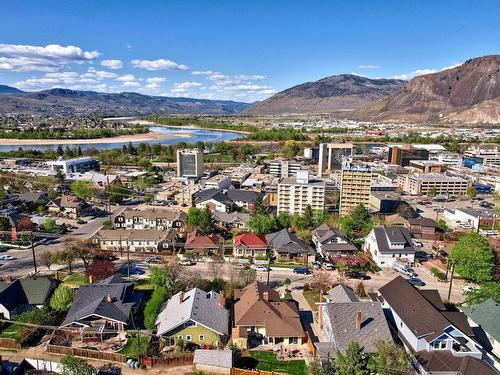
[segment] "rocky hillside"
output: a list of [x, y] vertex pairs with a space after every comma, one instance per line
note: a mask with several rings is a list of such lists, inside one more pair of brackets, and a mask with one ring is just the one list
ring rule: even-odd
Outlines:
[[324, 78], [314, 82], [309, 82], [295, 86], [278, 93], [264, 101], [257, 103], [246, 111], [247, 114], [260, 115], [271, 115], [291, 113], [329, 113], [359, 108], [363, 105], [383, 98], [399, 90], [406, 82], [401, 80], [389, 79], [371, 79], [349, 74], [344, 74]]
[[500, 55], [493, 55], [471, 59], [459, 66], [436, 73], [419, 76], [412, 79], [402, 89], [386, 98], [359, 109], [347, 116], [362, 120], [389, 120], [422, 122], [431, 121], [439, 121], [469, 123], [500, 123]]
[[39, 92], [4, 93], [0, 97], [0, 114], [11, 113], [57, 114], [61, 115], [68, 114], [111, 116], [130, 116], [148, 114], [179, 114], [183, 113], [190, 114], [231, 114], [238, 113], [248, 108], [250, 104], [231, 101], [149, 96], [131, 92], [123, 93], [100, 93], [88, 91], [77, 91], [58, 88]]

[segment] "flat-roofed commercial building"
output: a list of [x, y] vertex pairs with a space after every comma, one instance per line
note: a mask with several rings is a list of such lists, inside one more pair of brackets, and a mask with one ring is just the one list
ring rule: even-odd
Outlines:
[[299, 171], [296, 178], [282, 178], [278, 184], [278, 213], [285, 212], [292, 214], [303, 214], [307, 206], [310, 205], [312, 210], [319, 210], [323, 211], [325, 208], [325, 199], [329, 186], [326, 180], [315, 179], [310, 179], [308, 171]]
[[297, 161], [291, 160], [274, 160], [269, 162], [269, 173], [273, 176], [281, 178], [284, 177], [296, 177], [297, 173], [301, 168], [301, 163]]
[[361, 204], [363, 204], [367, 210], [370, 203], [370, 199], [372, 179], [372, 171], [369, 166], [361, 165], [355, 165], [348, 161], [344, 163], [342, 170], [340, 186], [340, 208], [339, 212], [340, 216], [344, 216], [348, 215], [357, 207]]
[[340, 170], [342, 167], [342, 161], [344, 157], [351, 157], [354, 153], [354, 145], [351, 143], [322, 143], [319, 147], [319, 156], [318, 177], [322, 177], [324, 173], [336, 170]]
[[183, 150], [177, 150], [177, 177], [194, 178], [198, 178], [202, 176], [204, 171], [203, 155], [203, 151], [198, 149], [187, 149]]
[[65, 160], [60, 160], [52, 161], [48, 163], [52, 171], [56, 171], [59, 170], [65, 174], [74, 173], [84, 173], [90, 171], [100, 171], [100, 165], [98, 161], [90, 157], [82, 157], [80, 158], [71, 159]]
[[403, 192], [412, 195], [427, 195], [431, 189], [435, 189], [438, 194], [446, 194], [452, 196], [456, 196], [465, 195], [469, 186], [469, 181], [463, 178], [450, 176], [438, 173], [428, 173], [424, 174], [398, 175], [397, 182]]

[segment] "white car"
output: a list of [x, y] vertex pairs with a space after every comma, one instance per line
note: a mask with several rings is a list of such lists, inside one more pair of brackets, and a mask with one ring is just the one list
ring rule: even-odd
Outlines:
[[326, 261], [325, 263], [324, 261], [322, 265], [325, 270], [333, 270], [334, 267], [333, 266], [330, 262]]
[[414, 241], [414, 246], [417, 247], [423, 247], [423, 243], [419, 241]]
[[16, 259], [12, 256], [8, 255], [4, 255], [0, 256], [0, 261], [9, 261], [14, 260]]
[[260, 266], [256, 266], [253, 268], [257, 271], [260, 271], [267, 272], [268, 270], [271, 271], [271, 268], [268, 267], [263, 265], [258, 265]]

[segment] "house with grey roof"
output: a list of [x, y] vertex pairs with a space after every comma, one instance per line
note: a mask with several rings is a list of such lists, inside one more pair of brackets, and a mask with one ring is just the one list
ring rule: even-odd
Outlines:
[[396, 262], [413, 262], [415, 257], [415, 249], [409, 230], [401, 227], [383, 227], [374, 228], [365, 239], [363, 247], [364, 251], [370, 252], [372, 258], [378, 266], [382, 268], [387, 267], [393, 267]]
[[198, 208], [208, 208], [212, 213], [217, 211], [222, 212], [231, 212], [235, 206], [234, 202], [225, 194], [223, 190], [215, 188], [210, 188], [208, 189], [200, 190], [193, 195], [194, 201], [194, 206]]
[[319, 253], [326, 258], [339, 255], [351, 255], [358, 250], [354, 244], [348, 240], [344, 232], [336, 228], [334, 228], [325, 223], [312, 231], [312, 241]]
[[326, 303], [319, 303], [319, 324], [323, 334], [324, 339], [320, 342], [316, 343], [317, 354], [321, 362], [330, 359], [335, 358], [337, 351], [344, 353], [350, 343], [354, 341], [358, 343], [363, 347], [365, 352], [372, 353], [377, 351], [377, 344], [381, 341], [392, 341], [392, 337], [383, 311], [381, 305], [378, 301], [360, 301], [352, 289], [344, 285], [339, 284], [328, 292], [325, 296]]
[[224, 344], [229, 335], [229, 312], [225, 307], [225, 302], [224, 295], [214, 291], [206, 292], [198, 288], [194, 288], [186, 292], [181, 291], [170, 298], [164, 305], [156, 321], [157, 335], [164, 339], [167, 346], [172, 346], [181, 342], [195, 344], [199, 346], [209, 346], [218, 347]]
[[250, 220], [251, 216], [250, 214], [238, 212], [231, 212], [231, 213], [215, 211], [213, 214], [213, 219], [216, 225], [217, 225], [228, 230], [235, 229], [240, 229], [247, 228], [247, 222]]
[[471, 306], [465, 306], [460, 308], [466, 315], [469, 323], [476, 334], [476, 337], [485, 349], [490, 352], [498, 358], [500, 358], [500, 303], [490, 298], [480, 304]]
[[10, 319], [27, 311], [37, 308], [42, 308], [49, 300], [58, 283], [55, 280], [48, 277], [34, 277], [28, 278], [18, 279], [12, 282], [4, 282], [0, 283], [0, 315], [5, 319]]
[[244, 209], [248, 212], [253, 212], [254, 206], [256, 201], [260, 194], [253, 191], [248, 190], [232, 189], [228, 189], [227, 194], [228, 198], [232, 200], [236, 206], [240, 209]]
[[270, 245], [275, 255], [278, 260], [294, 260], [298, 258], [302, 259], [305, 253], [308, 255], [313, 255], [314, 253], [313, 249], [307, 245], [301, 240], [293, 233], [289, 232], [287, 228], [283, 228], [283, 229], [277, 232], [266, 235], [266, 239]]
[[466, 317], [462, 312], [442, 310], [440, 305], [432, 302], [434, 298], [423, 294], [416, 288], [411, 285], [403, 277], [399, 276], [378, 289], [378, 297], [393, 329], [404, 344], [406, 349], [416, 358], [420, 373], [425, 374], [498, 375], [497, 371], [485, 361], [484, 350], [476, 340], [474, 331], [469, 324]]
[[82, 285], [77, 290], [74, 301], [61, 327], [70, 328], [81, 332], [82, 336], [88, 334], [92, 336], [97, 336], [104, 340], [108, 335], [105, 331], [112, 331], [123, 332], [130, 326], [134, 327], [133, 318], [141, 302], [142, 297], [142, 293], [134, 291], [134, 286], [132, 282], [126, 281], [116, 274], [104, 280], [99, 283]]

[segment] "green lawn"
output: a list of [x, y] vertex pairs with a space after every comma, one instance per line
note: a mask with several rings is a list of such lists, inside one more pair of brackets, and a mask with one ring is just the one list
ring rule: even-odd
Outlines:
[[269, 371], [280, 372], [292, 375], [305, 375], [308, 373], [306, 364], [304, 360], [278, 361], [275, 354], [271, 351], [249, 351], [250, 358], [251, 357], [258, 361], [258, 363], [255, 368], [259, 370]]
[[64, 285], [70, 288], [78, 288], [80, 285], [88, 283], [87, 282], [85, 274], [77, 272], [67, 276], [63, 279], [63, 285]]
[[143, 291], [153, 291], [154, 289], [154, 285], [153, 285], [146, 279], [142, 279], [138, 280], [134, 280], [135, 282], [134, 290]]
[[0, 333], [0, 338], [5, 338], [16, 339], [17, 341], [19, 334], [20, 334], [23, 327], [21, 325], [14, 323], [9, 326]]
[[316, 304], [319, 300], [319, 291], [314, 289], [310, 289], [308, 290], [304, 290], [303, 293], [304, 298], [305, 298], [313, 311], [317, 311], [318, 307]]
[[[138, 356], [138, 345], [139, 347], [139, 352], [144, 353], [146, 352], [148, 347], [149, 337], [147, 336], [140, 336], [140, 338], [138, 341], [137, 337], [129, 337], [125, 346], [116, 353], [121, 354], [125, 356], [135, 358]], [[140, 342], [140, 345], [137, 343]]]

